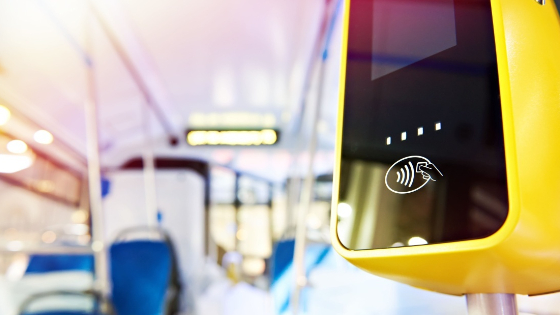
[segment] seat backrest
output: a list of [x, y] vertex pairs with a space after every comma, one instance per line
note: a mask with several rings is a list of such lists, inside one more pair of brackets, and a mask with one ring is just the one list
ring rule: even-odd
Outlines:
[[176, 253], [174, 244], [171, 237], [168, 232], [160, 227], [137, 226], [126, 229], [120, 232], [115, 238], [115, 242], [121, 242], [141, 239], [160, 240], [168, 245], [170, 252], [171, 264], [170, 281], [166, 299], [167, 301], [165, 315], [175, 315], [180, 313], [180, 310], [183, 305], [182, 300], [183, 293], [185, 287], [182, 282], [182, 280], [177, 253]]
[[273, 254], [271, 259], [272, 263], [271, 278], [271, 283], [276, 282], [282, 275], [291, 265], [293, 260], [295, 247], [295, 239], [288, 239], [279, 241], [274, 245]]
[[95, 313], [84, 311], [44, 311], [46, 312], [42, 312], [24, 313], [20, 315], [102, 315], [101, 313], [95, 312]]
[[112, 245], [110, 249], [110, 257], [113, 307], [118, 315], [159, 315], [162, 311], [164, 305], [166, 292], [168, 288], [171, 270], [171, 252], [167, 243], [163, 241], [141, 240], [134, 240], [125, 242], [119, 242]]
[[57, 254], [53, 255], [35, 254], [30, 256], [29, 263], [25, 272], [26, 274], [51, 272], [62, 271], [82, 271], [93, 272], [94, 264], [93, 255], [89, 254]]

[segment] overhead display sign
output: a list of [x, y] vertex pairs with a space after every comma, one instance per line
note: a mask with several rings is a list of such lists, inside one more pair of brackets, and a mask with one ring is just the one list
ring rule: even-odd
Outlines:
[[195, 130], [191, 129], [186, 131], [186, 139], [188, 144], [192, 146], [263, 146], [273, 145], [277, 143], [279, 139], [279, 133], [277, 130], [269, 129], [237, 130]]

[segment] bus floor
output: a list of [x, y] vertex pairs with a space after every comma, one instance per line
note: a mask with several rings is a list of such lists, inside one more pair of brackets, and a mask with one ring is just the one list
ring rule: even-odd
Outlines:
[[[321, 264], [311, 271], [308, 278], [308, 285], [302, 294], [299, 315], [369, 315], [373, 314], [394, 315], [467, 315], [465, 298], [429, 292], [371, 275], [367, 274], [351, 265], [331, 250]], [[263, 290], [242, 282], [234, 284], [225, 277], [213, 277], [203, 292], [193, 298], [194, 306], [180, 315], [293, 315], [291, 305], [279, 313], [277, 305], [286, 301], [277, 299], [278, 294], [273, 290]], [[47, 291], [53, 288], [77, 291], [90, 288], [92, 284], [92, 275], [78, 272], [68, 272], [49, 275], [26, 276], [16, 281], [0, 276], [0, 315], [17, 315], [19, 306], [26, 297], [37, 292]], [[560, 314], [560, 293], [534, 297], [518, 296], [519, 314], [549, 315]], [[291, 292], [285, 292], [279, 296], [291, 296]]]

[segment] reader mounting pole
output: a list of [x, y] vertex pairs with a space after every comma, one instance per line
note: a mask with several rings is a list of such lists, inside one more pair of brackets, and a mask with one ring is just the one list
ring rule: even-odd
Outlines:
[[466, 296], [468, 313], [470, 315], [518, 315], [516, 298], [515, 294], [467, 294]]

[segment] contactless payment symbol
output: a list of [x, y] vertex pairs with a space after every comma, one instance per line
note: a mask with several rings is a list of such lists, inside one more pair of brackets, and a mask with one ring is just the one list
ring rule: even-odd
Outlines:
[[422, 188], [430, 181], [436, 181], [443, 176], [437, 167], [426, 158], [421, 156], [409, 156], [395, 162], [388, 170], [385, 177], [385, 182], [388, 189], [397, 194], [406, 194], [414, 192]]

